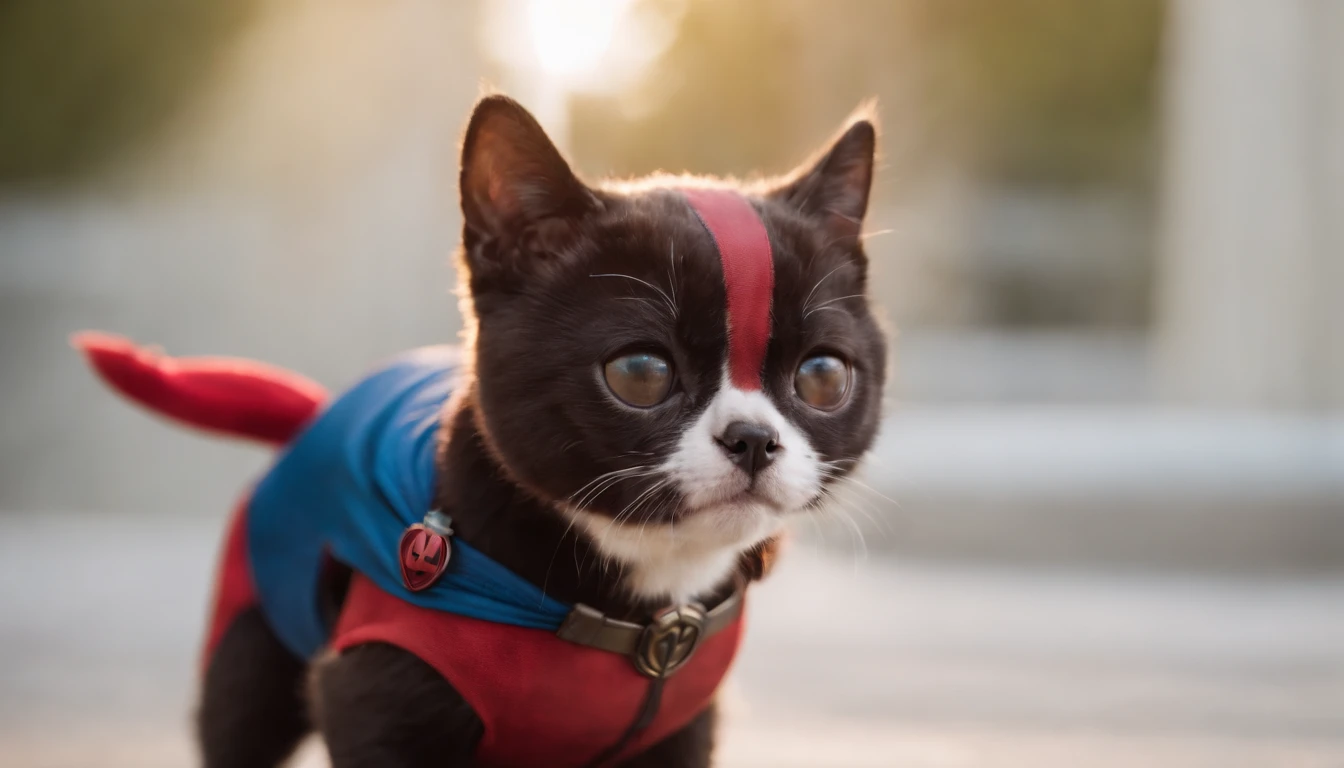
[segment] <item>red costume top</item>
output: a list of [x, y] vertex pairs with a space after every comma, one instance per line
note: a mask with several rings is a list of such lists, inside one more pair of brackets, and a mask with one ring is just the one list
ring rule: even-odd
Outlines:
[[[290, 374], [237, 359], [168, 359], [115, 337], [86, 333], [75, 340], [104, 378], [130, 398], [191, 425], [287, 445], [276, 465], [235, 512], [225, 543], [207, 638], [205, 663], [236, 615], [259, 605], [279, 637], [298, 655], [309, 656], [325, 644], [338, 650], [377, 641], [401, 647], [432, 665], [471, 705], [485, 728], [475, 757], [484, 766], [582, 766], [619, 743], [642, 711], [655, 681], [639, 671], [630, 656], [562, 639], [550, 620], [563, 621], [570, 606], [521, 615], [506, 613], [514, 604], [537, 605], [541, 590], [509, 582], [484, 555], [453, 538], [453, 555], [442, 579], [430, 589], [415, 592], [389, 573], [389, 563], [398, 565], [398, 539], [412, 517], [395, 516], [343, 530], [344, 518], [330, 525], [307, 525], [318, 516], [304, 500], [284, 495], [302, 488], [325, 509], [342, 509], [307, 481], [307, 470], [319, 468], [339, 490], [342, 470], [338, 456], [374, 462], [378, 497], [397, 496], [393, 486], [415, 475], [388, 477], [386, 463], [424, 465], [423, 433], [406, 429], [405, 409], [380, 419], [356, 443], [330, 453], [329, 429], [342, 427], [342, 414], [368, 414], [370, 401], [355, 397], [372, 385], [391, 381], [414, 407], [437, 409], [449, 389], [433, 373], [443, 369], [431, 350], [381, 369], [329, 406], [320, 387]], [[660, 680], [656, 715], [626, 741], [613, 760], [636, 753], [685, 726], [708, 705], [738, 649], [743, 623], [739, 616], [694, 646], [693, 653], [675, 672]], [[308, 553], [328, 553], [356, 570], [336, 626], [318, 625], [319, 644], [314, 646], [303, 600], [310, 597], [315, 617], [319, 564]], [[525, 590], [498, 605], [454, 602], [518, 589]], [[390, 447], [416, 446], [407, 457]], [[365, 537], [353, 543], [368, 551], [351, 551], [351, 536]], [[422, 497], [412, 492], [407, 503], [419, 504]], [[301, 459], [310, 464], [286, 471]], [[432, 389], [430, 398], [413, 397]]]

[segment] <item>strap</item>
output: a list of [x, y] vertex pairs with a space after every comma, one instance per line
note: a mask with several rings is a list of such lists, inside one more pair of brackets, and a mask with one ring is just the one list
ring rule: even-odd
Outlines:
[[639, 710], [630, 724], [617, 740], [585, 764], [585, 768], [596, 768], [607, 764], [623, 751], [640, 732], [651, 724], [656, 717], [660, 708], [664, 684], [664, 678], [657, 678], [649, 681], [645, 697]]
[[639, 671], [650, 677], [663, 678], [671, 675], [687, 661], [701, 642], [733, 624], [740, 615], [743, 607], [743, 590], [740, 586], [714, 608], [706, 612], [698, 603], [671, 607], [660, 612], [647, 625], [614, 619], [585, 604], [576, 604], [557, 631], [557, 636], [567, 641], [631, 657]]

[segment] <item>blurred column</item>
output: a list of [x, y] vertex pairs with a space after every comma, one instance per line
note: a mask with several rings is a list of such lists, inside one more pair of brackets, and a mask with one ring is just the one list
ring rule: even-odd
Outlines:
[[1322, 0], [1171, 0], [1168, 34], [1164, 223], [1157, 298], [1159, 374], [1164, 394], [1186, 403], [1217, 406], [1303, 409], [1344, 407], [1344, 3]]

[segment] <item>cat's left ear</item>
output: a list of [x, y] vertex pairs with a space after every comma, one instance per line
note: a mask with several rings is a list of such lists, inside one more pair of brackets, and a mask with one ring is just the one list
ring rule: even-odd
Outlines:
[[496, 239], [505, 238], [517, 239], [522, 235], [563, 228], [554, 225], [579, 219], [596, 206], [596, 200], [591, 190], [578, 179], [536, 119], [517, 102], [505, 96], [496, 94], [482, 98], [475, 107], [463, 140], [460, 186], [461, 203], [467, 235]]
[[784, 201], [820, 222], [834, 238], [858, 238], [867, 209], [873, 176], [877, 136], [875, 110], [871, 104], [864, 104], [852, 115], [838, 135], [813, 158], [796, 169], [767, 194], [772, 198]]

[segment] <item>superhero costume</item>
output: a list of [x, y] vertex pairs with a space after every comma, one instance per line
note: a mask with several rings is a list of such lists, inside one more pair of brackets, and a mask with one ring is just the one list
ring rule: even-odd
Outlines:
[[[170, 359], [107, 334], [85, 333], [73, 339], [104, 379], [133, 400], [189, 425], [284, 446], [278, 460], [237, 508], [226, 538], [205, 650], [206, 664], [233, 619], [243, 610], [258, 606], [283, 645], [305, 660], [326, 646], [339, 650], [377, 641], [401, 647], [434, 667], [471, 705], [485, 728], [474, 757], [485, 766], [576, 766], [628, 757], [681, 729], [709, 705], [736, 652], [742, 632], [741, 591], [710, 612], [695, 604], [667, 610], [645, 626], [609, 619], [588, 606], [562, 604], [457, 538], [432, 513], [439, 420], [452, 389], [457, 352], [447, 347], [419, 349], [378, 369], [328, 406], [323, 388], [297, 375], [250, 361], [225, 358]], [[759, 390], [773, 280], [770, 246], [763, 224], [745, 199], [720, 190], [696, 189], [684, 193], [721, 253], [727, 290], [731, 373], [735, 386]], [[350, 588], [334, 619], [323, 611], [323, 574], [333, 560], [352, 569]]]
[[[588, 607], [563, 604], [455, 537], [441, 578], [417, 592], [407, 586], [402, 571], [400, 539], [432, 509], [439, 419], [452, 388], [458, 353], [448, 346], [416, 350], [381, 367], [323, 409], [319, 387], [246, 361], [215, 358], [202, 361], [166, 359], [111, 336], [85, 333], [75, 339], [104, 377], [132, 398], [189, 423], [269, 441], [281, 440], [286, 423], [299, 432], [235, 512], [224, 545], [205, 650], [205, 664], [235, 616], [257, 605], [282, 643], [300, 658], [309, 659], [326, 646], [338, 650], [376, 641], [402, 647], [431, 665], [471, 704], [485, 729], [475, 757], [487, 766], [583, 765], [618, 742], [640, 715], [653, 684], [660, 687], [656, 713], [619, 749], [622, 756], [635, 753], [685, 726], [709, 704], [737, 649], [743, 623], [734, 602], [721, 630], [704, 637], [676, 673], [659, 679], [640, 672], [627, 653], [613, 653], [623, 635], [601, 632], [602, 617]], [[330, 558], [353, 569], [349, 591], [334, 623], [323, 611], [322, 580]], [[253, 410], [238, 392], [287, 393], [285, 405]], [[184, 404], [203, 403], [205, 418], [197, 419]]]

